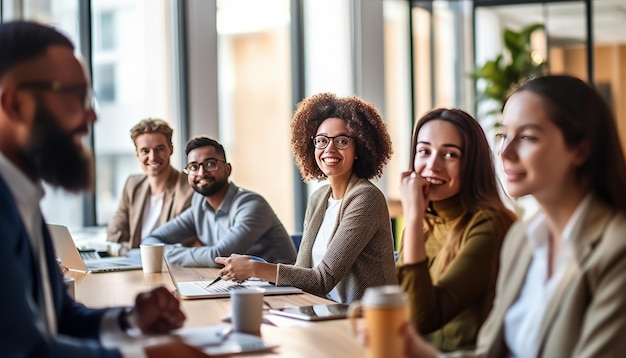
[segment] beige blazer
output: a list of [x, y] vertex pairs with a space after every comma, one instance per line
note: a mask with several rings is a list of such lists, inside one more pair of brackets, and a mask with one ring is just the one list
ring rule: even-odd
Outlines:
[[[584, 220], [581, 236], [576, 240], [575, 255], [579, 267], [573, 278], [560, 297], [553, 300], [547, 308], [543, 323], [540, 328], [537, 357], [623, 357], [626, 353], [626, 217], [616, 213], [595, 198]], [[501, 259], [501, 265], [493, 308], [479, 334], [477, 351], [470, 353], [459, 353], [448, 355], [454, 357], [508, 357], [508, 351], [504, 339], [504, 317], [508, 309], [515, 301], [523, 284], [532, 254], [526, 236], [528, 223], [517, 222], [511, 229], [505, 239]]]
[[[150, 188], [147, 175], [130, 175], [125, 184], [117, 212], [109, 222], [107, 228], [107, 240], [114, 242], [128, 242], [129, 247], [135, 248], [139, 246], [141, 239], [143, 211], [145, 204], [149, 197], [150, 193]], [[159, 221], [159, 225], [164, 223], [179, 215], [183, 211], [190, 206], [193, 190], [187, 182], [187, 175], [178, 171], [173, 169], [169, 177], [163, 200], [163, 206]]]

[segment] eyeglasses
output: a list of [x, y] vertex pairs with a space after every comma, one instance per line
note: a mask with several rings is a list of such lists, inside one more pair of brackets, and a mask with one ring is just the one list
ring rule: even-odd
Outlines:
[[205, 172], [212, 172], [218, 169], [218, 162], [222, 162], [226, 163], [226, 161], [221, 159], [212, 158], [208, 158], [201, 163], [192, 162], [187, 164], [183, 171], [185, 173], [194, 175], [199, 172], [201, 166]]
[[344, 135], [335, 136], [333, 137], [322, 135], [317, 135], [312, 138], [315, 148], [319, 149], [323, 149], [327, 148], [332, 139], [332, 141], [336, 149], [340, 150], [344, 150], [348, 148], [350, 144], [352, 137]]
[[56, 81], [47, 82], [45, 81], [26, 81], [28, 82], [23, 82], [17, 85], [17, 89], [32, 89], [46, 91], [50, 91], [64, 95], [73, 96], [82, 104], [83, 110], [87, 111], [94, 110], [96, 106], [95, 98], [93, 91], [89, 85], [85, 84], [70, 85], [61, 83]]

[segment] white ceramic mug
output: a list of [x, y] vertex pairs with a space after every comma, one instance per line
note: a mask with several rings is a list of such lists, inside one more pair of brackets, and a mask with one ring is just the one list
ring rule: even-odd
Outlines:
[[232, 313], [231, 317], [233, 329], [236, 332], [242, 332], [256, 335], [260, 335], [260, 326], [262, 322], [262, 317], [264, 290], [260, 288], [243, 288], [230, 291], [230, 297]]
[[75, 282], [74, 278], [70, 277], [63, 277], [63, 281], [66, 287], [68, 293], [71, 298], [72, 296], [72, 299], [75, 299]]
[[143, 272], [146, 273], [158, 273], [162, 272], [162, 268], [164, 249], [164, 244], [140, 244], [140, 252], [142, 264]]
[[396, 285], [386, 285], [388, 286], [371, 287], [366, 290], [361, 301], [356, 301], [351, 304], [348, 314], [351, 320], [353, 332], [358, 335], [356, 319], [361, 311], [365, 321], [365, 329], [367, 336], [367, 358], [394, 358], [403, 356], [404, 343], [402, 330], [407, 321], [406, 300], [406, 295], [400, 286]]

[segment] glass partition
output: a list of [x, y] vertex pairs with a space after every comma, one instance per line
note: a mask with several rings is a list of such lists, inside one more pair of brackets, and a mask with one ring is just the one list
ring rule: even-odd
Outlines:
[[[534, 25], [543, 26], [532, 32], [526, 47], [528, 66], [543, 66], [543, 73], [568, 74], [587, 80], [593, 75], [589, 72], [588, 39], [585, 1], [535, 2], [530, 3], [502, 1], [500, 5], [480, 6], [481, 1], [476, 1], [475, 16], [475, 51], [476, 67], [479, 68], [489, 61], [497, 60], [498, 56], [503, 56], [498, 67], [501, 71], [512, 62], [510, 53], [504, 44], [504, 30], [511, 30], [520, 34]], [[483, 100], [480, 93], [486, 89], [484, 80], [480, 79], [476, 82], [477, 96], [480, 100], [477, 104], [477, 111], [488, 138], [492, 142], [506, 92], [511, 84], [502, 82], [497, 84], [503, 89], [502, 96], [498, 99]], [[527, 217], [535, 213], [538, 207], [534, 199], [529, 196], [516, 200], [515, 209], [520, 215]], [[533, 74], [520, 67], [509, 67], [509, 71], [518, 71], [522, 78]], [[502, 178], [501, 160], [495, 160], [498, 174]]]
[[184, 151], [184, 143], [180, 143], [178, 133], [181, 120], [178, 116], [178, 107], [177, 69], [172, 65], [173, 59], [178, 50], [178, 44], [174, 40], [171, 2], [166, 0], [92, 0], [92, 61], [94, 90], [98, 103], [98, 120], [94, 126], [94, 150], [96, 161], [96, 202], [97, 224], [105, 225], [117, 209], [124, 184], [129, 175], [143, 173], [135, 155], [135, 148], [130, 135], [130, 129], [142, 119], [150, 117], [164, 119], [174, 128], [174, 153], [171, 158], [171, 164], [181, 171], [180, 151]]
[[289, 0], [217, 0], [218, 71], [219, 113], [219, 140], [224, 145], [228, 159], [232, 164], [231, 180], [237, 185], [256, 192], [265, 197], [289, 232], [294, 232], [294, 197], [293, 162], [290, 149], [289, 126], [292, 114], [290, 48], [290, 13]]
[[[88, 2], [61, 0], [2, 1], [3, 16], [5, 20], [22, 18], [35, 20], [56, 26], [70, 37], [83, 57], [91, 60], [93, 85], [98, 104], [98, 119], [93, 128], [96, 165], [96, 191], [95, 195], [96, 223], [104, 226], [116, 210], [123, 185], [129, 174], [142, 172], [134, 153], [134, 146], [129, 135], [130, 128], [141, 119], [148, 117], [157, 117], [168, 121], [176, 132], [180, 125], [180, 120], [177, 116], [177, 72], [171, 61], [177, 45], [172, 39], [172, 2], [165, 0], [91, 0], [91, 32], [80, 32], [80, 21], [87, 21], [81, 14], [81, 6], [88, 6]], [[88, 208], [91, 192], [77, 195], [46, 187], [46, 194], [41, 204], [42, 210], [50, 223], [62, 223], [71, 227], [80, 227], [93, 219], [87, 217], [92, 210]], [[180, 156], [174, 155], [171, 160], [175, 167], [180, 168]], [[175, 134], [174, 151], [180, 150], [182, 146]], [[91, 43], [92, 52], [79, 46]], [[80, 38], [90, 34], [93, 38]]]

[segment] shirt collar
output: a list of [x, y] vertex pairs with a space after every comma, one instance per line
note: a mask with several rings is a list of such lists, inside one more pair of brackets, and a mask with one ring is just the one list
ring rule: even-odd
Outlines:
[[[568, 221], [562, 233], [562, 240], [569, 245], [573, 245], [575, 238], [579, 237], [582, 227], [582, 220], [586, 215], [591, 205], [593, 194], [589, 193], [580, 203]], [[530, 222], [527, 232], [527, 239], [533, 248], [536, 248], [547, 244], [549, 233], [546, 221], [545, 213], [539, 212], [537, 216]]]
[[38, 206], [45, 193], [40, 181], [34, 182], [30, 179], [0, 152], [0, 172], [19, 207], [30, 206]]
[[[239, 189], [233, 182], [227, 182], [228, 188], [226, 193], [219, 206], [215, 211], [215, 213], [222, 212], [228, 212], [232, 203], [234, 197]], [[205, 209], [210, 209], [212, 210], [207, 201], [205, 199], [203, 203]]]

